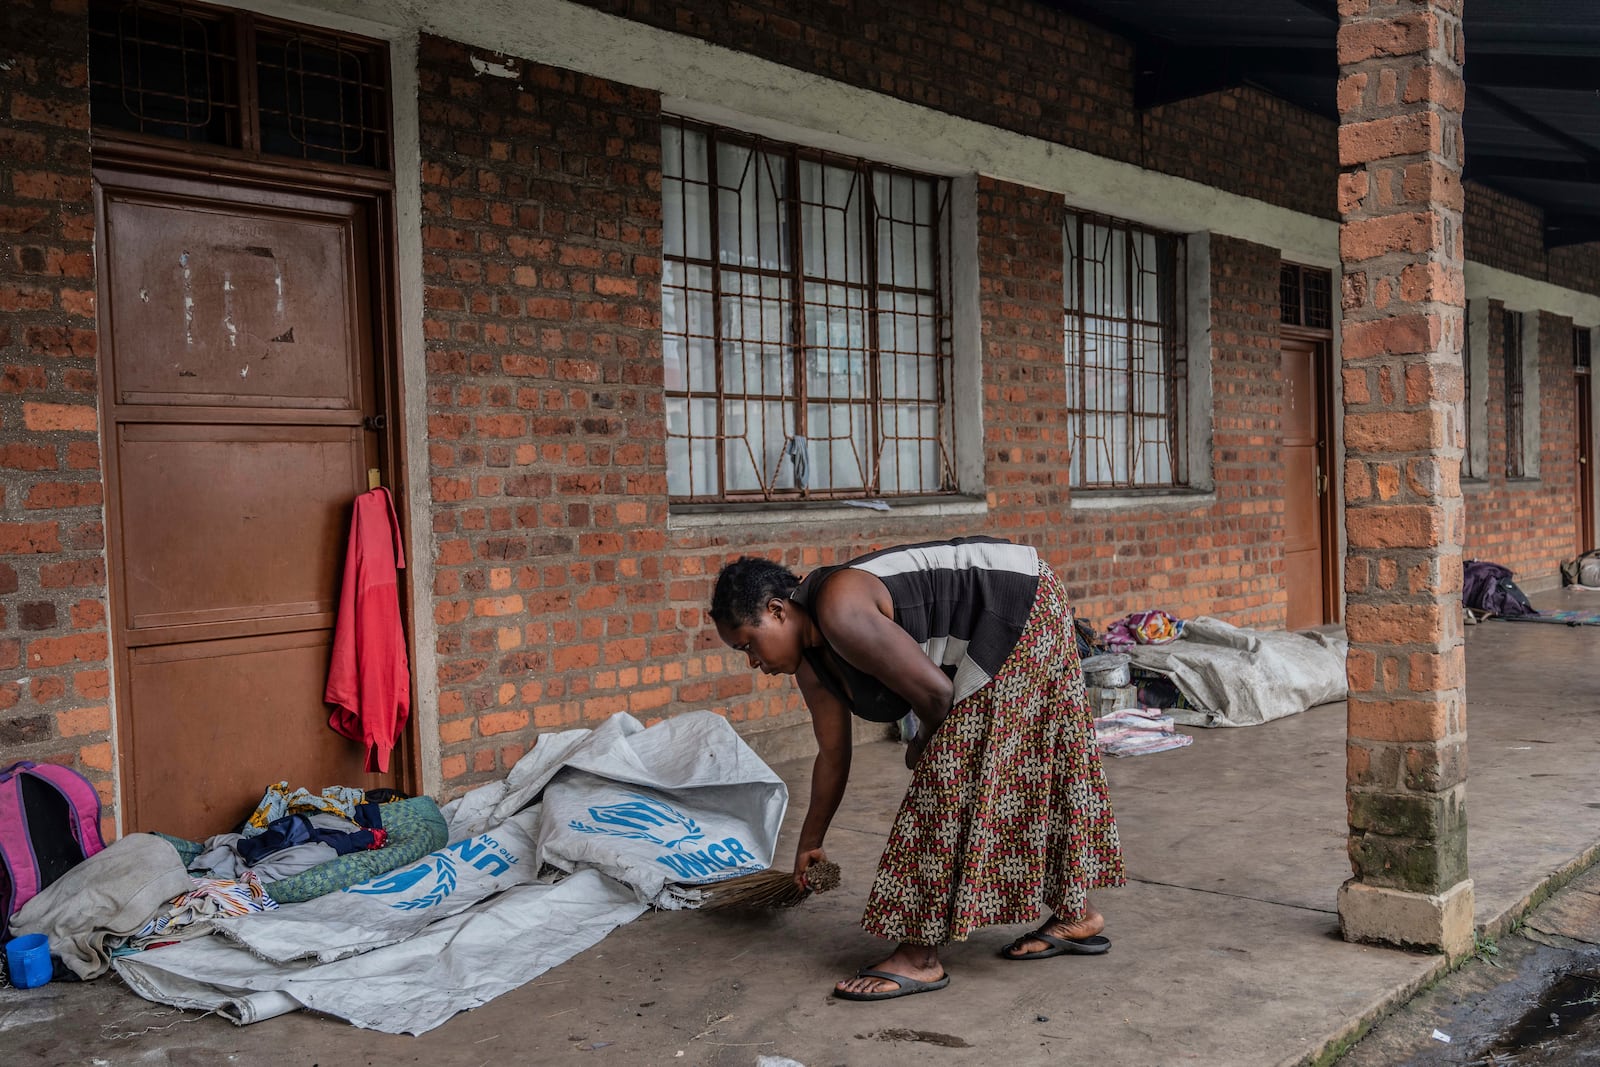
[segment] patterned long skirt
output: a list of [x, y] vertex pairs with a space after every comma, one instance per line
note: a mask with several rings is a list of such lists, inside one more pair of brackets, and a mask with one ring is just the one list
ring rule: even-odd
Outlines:
[[1073, 631], [1071, 609], [1058, 578], [1042, 562], [1038, 595], [1017, 646], [988, 686], [955, 705], [924, 751], [895, 820], [861, 923], [869, 933], [894, 941], [934, 946], [964, 939], [978, 927], [1026, 922], [1051, 911], [1068, 921], [1082, 916], [1088, 891], [1125, 883], [1119, 838], [1100, 761]]

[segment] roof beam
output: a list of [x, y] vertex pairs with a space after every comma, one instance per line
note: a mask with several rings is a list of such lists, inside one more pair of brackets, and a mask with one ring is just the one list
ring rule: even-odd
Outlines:
[[1496, 178], [1517, 178], [1589, 184], [1600, 184], [1600, 163], [1582, 160], [1548, 160], [1517, 156], [1475, 155], [1468, 151], [1463, 176], [1464, 180], [1482, 180]]
[[1547, 139], [1590, 163], [1600, 164], [1600, 149], [1539, 118], [1487, 89], [1468, 81], [1466, 87], [1467, 92], [1470, 97], [1495, 110], [1524, 128]]
[[1340, 20], [1337, 0], [1295, 0], [1300, 6], [1322, 16], [1332, 22], [1337, 26]]
[[1478, 54], [1471, 51], [1470, 40], [1462, 75], [1467, 84], [1496, 89], [1541, 89], [1583, 92], [1600, 92], [1600, 63], [1593, 57], [1570, 55], [1539, 55], [1502, 53]]
[[1551, 215], [1546, 217], [1544, 234], [1546, 250], [1555, 248], [1600, 241], [1600, 216], [1566, 215]]
[[1145, 44], [1139, 47], [1135, 68], [1135, 104], [1142, 110], [1254, 83], [1257, 79], [1273, 75], [1320, 76], [1335, 80], [1338, 73], [1337, 57], [1332, 49], [1320, 47], [1179, 47]]

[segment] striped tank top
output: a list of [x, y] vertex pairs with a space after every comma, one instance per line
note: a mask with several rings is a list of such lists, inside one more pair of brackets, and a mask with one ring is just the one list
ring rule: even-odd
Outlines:
[[[1039, 561], [1035, 549], [986, 536], [886, 548], [842, 564], [812, 571], [791, 594], [791, 599], [816, 619], [815, 600], [823, 584], [842, 568], [853, 568], [871, 573], [885, 583], [893, 605], [894, 619], [954, 681], [953, 704], [986, 686], [1016, 646], [1034, 602], [1039, 578]], [[822, 683], [860, 718], [875, 722], [894, 722], [910, 710], [906, 701], [879, 680], [854, 668], [836, 653], [829, 657], [820, 647], [804, 651]], [[828, 634], [818, 621], [825, 643]]]

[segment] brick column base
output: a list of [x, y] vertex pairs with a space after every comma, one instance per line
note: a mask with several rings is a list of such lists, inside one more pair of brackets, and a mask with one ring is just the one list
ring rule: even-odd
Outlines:
[[1338, 908], [1342, 934], [1347, 941], [1374, 943], [1441, 952], [1453, 960], [1463, 958], [1474, 949], [1475, 939], [1473, 882], [1469, 879], [1457, 883], [1441, 894], [1429, 894], [1371, 885], [1352, 878], [1341, 886], [1338, 895]]

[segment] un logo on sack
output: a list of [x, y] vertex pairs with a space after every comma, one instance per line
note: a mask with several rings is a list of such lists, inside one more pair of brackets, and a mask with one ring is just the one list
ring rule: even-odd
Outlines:
[[595, 825], [572, 819], [568, 826], [575, 831], [590, 834], [600, 834], [650, 842], [668, 848], [703, 839], [706, 835], [694, 820], [666, 803], [644, 795], [631, 793], [623, 795], [631, 799], [621, 803], [589, 807], [588, 812]]
[[455, 862], [446, 855], [437, 855], [409, 869], [371, 882], [363, 886], [348, 887], [344, 891], [348, 893], [375, 896], [394, 895], [410, 891], [432, 872], [435, 876], [434, 884], [430, 891], [420, 897], [389, 903], [389, 907], [399, 910], [419, 910], [439, 904], [455, 890], [458, 880]]

